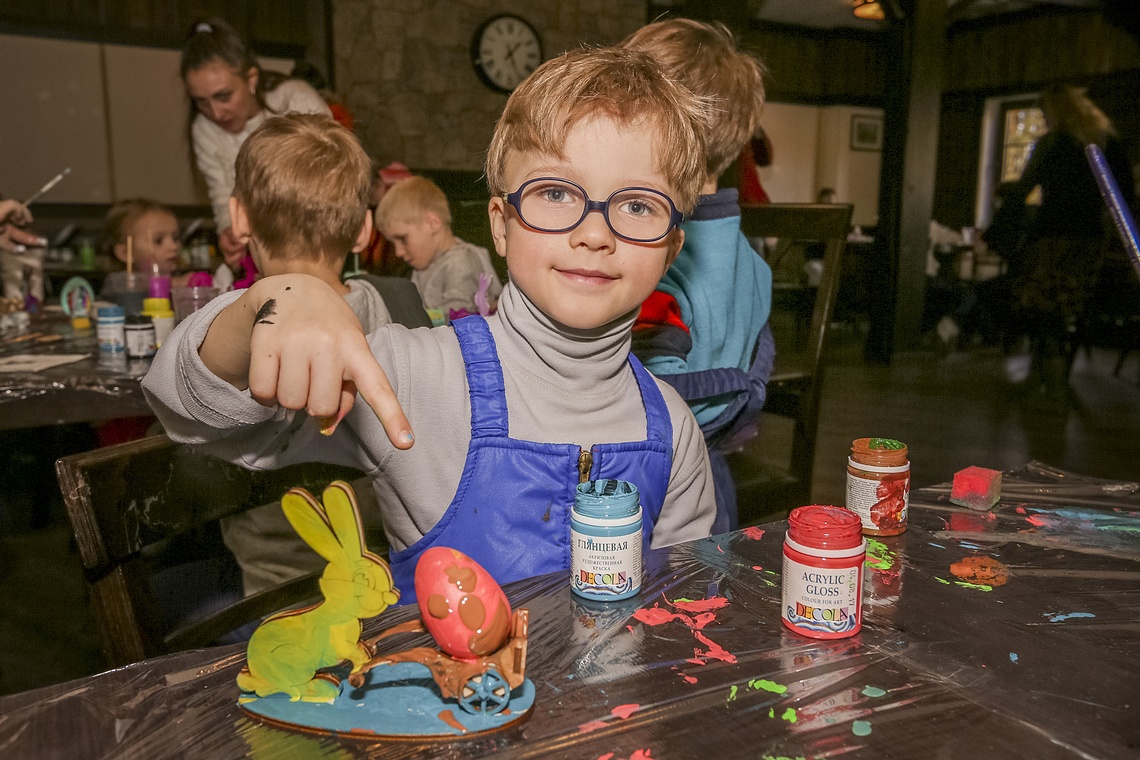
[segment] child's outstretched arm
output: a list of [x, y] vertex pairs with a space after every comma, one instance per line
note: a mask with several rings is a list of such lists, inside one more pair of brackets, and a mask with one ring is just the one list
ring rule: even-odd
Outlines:
[[353, 406], [357, 391], [375, 412], [394, 446], [407, 450], [414, 440], [411, 428], [385, 374], [373, 356], [359, 322], [345, 300], [319, 278], [302, 274], [287, 274], [261, 279], [215, 318], [198, 352], [207, 369], [238, 389], [249, 388], [251, 396], [262, 404], [306, 411], [311, 416], [330, 420], [325, 432], [331, 433]]

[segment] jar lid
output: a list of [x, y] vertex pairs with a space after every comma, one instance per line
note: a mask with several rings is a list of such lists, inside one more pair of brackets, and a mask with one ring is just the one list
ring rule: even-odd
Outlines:
[[625, 516], [636, 512], [639, 507], [639, 493], [637, 487], [630, 482], [613, 479], [601, 479], [578, 484], [576, 489], [574, 509], [592, 517], [601, 518]]
[[100, 306], [97, 311], [97, 318], [108, 318], [123, 317], [125, 312], [121, 306], [115, 305], [109, 306]]
[[858, 515], [847, 509], [830, 505], [809, 505], [796, 508], [790, 513], [788, 535], [798, 543], [808, 547], [833, 550], [857, 547], [862, 540], [862, 524]]
[[152, 320], [149, 316], [136, 314], [132, 314], [125, 318], [125, 324], [129, 326], [152, 326]]

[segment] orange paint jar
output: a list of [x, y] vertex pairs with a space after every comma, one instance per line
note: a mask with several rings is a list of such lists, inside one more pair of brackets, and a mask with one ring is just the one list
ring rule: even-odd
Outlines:
[[906, 530], [909, 500], [910, 468], [907, 446], [897, 440], [882, 438], [862, 438], [853, 441], [847, 469], [847, 508], [859, 515], [864, 535], [881, 536], [899, 535]]

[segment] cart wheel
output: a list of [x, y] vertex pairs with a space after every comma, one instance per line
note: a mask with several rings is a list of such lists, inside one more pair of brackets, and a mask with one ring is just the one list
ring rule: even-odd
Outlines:
[[510, 698], [510, 689], [506, 680], [493, 668], [480, 675], [476, 675], [467, 681], [463, 688], [459, 701], [460, 707], [465, 711], [472, 714], [497, 714], [505, 708]]

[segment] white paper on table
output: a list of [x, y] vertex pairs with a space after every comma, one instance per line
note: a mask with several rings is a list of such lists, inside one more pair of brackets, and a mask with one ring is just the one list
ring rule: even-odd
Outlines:
[[0, 358], [0, 372], [38, 372], [58, 366], [79, 361], [88, 357], [88, 354], [17, 354]]

